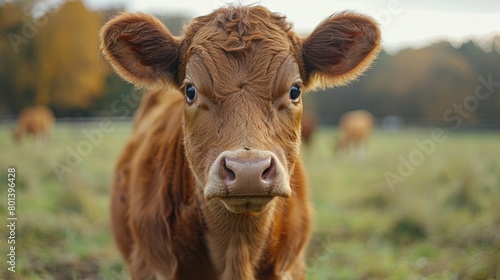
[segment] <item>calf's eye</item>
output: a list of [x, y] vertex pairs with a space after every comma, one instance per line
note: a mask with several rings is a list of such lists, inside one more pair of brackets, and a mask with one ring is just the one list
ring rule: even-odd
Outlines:
[[300, 86], [294, 85], [290, 88], [289, 96], [290, 100], [294, 103], [299, 101], [299, 96], [300, 98], [301, 91], [299, 87]]
[[197, 91], [195, 87], [192, 85], [190, 84], [186, 86], [185, 91], [186, 100], [188, 103], [192, 103], [197, 97]]

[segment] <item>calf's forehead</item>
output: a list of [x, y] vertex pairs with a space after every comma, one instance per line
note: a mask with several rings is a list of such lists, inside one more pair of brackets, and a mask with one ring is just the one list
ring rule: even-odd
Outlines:
[[216, 50], [209, 50], [203, 49], [191, 56], [186, 67], [186, 72], [185, 83], [194, 84], [201, 93], [211, 98], [222, 97], [244, 90], [256, 95], [260, 95], [266, 99], [274, 100], [280, 97], [287, 92], [292, 84], [301, 83], [298, 64], [292, 54], [288, 51], [270, 51], [264, 54], [262, 50], [256, 50], [245, 56], [238, 55], [236, 56]]
[[299, 70], [295, 53], [295, 35], [291, 32], [291, 28], [284, 18], [260, 9], [260, 8], [241, 7], [230, 10], [226, 9], [200, 19], [195, 19], [191, 25], [186, 28], [185, 60], [187, 81], [201, 87], [210, 87], [204, 90], [199, 88], [202, 92], [214, 92], [218, 94], [227, 94], [238, 91], [246, 87], [252, 91], [256, 90], [270, 94], [287, 89], [297, 78]]

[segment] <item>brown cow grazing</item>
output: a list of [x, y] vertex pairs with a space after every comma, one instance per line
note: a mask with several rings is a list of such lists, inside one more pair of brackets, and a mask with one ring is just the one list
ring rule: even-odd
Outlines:
[[335, 151], [347, 151], [354, 152], [356, 157], [360, 161], [365, 160], [366, 156], [368, 138], [371, 134], [375, 123], [373, 115], [369, 112], [364, 110], [357, 110], [355, 111], [347, 112], [341, 116], [339, 123], [339, 136], [335, 147]]
[[14, 142], [18, 143], [21, 139], [26, 136], [31, 135], [38, 141], [44, 141], [48, 138], [53, 127], [55, 122], [54, 115], [50, 108], [43, 106], [36, 106], [28, 107], [22, 110], [18, 117], [17, 125], [15, 129], [13, 134]]
[[342, 85], [353, 79], [367, 68], [379, 50], [380, 33], [376, 24], [367, 17], [349, 12], [333, 15], [320, 24], [307, 39], [298, 37], [284, 17], [259, 6], [241, 7], [229, 6], [194, 19], [185, 29], [183, 37], [175, 37], [155, 18], [146, 14], [124, 13], [109, 21], [101, 30], [102, 51], [117, 73], [135, 85], [148, 88], [156, 95], [167, 95], [158, 102], [147, 101], [148, 110], [139, 109], [143, 116], [136, 119], [132, 137], [123, 152], [116, 168], [111, 205], [112, 229], [119, 248], [131, 269], [132, 279], [305, 279], [304, 249], [307, 243], [311, 227], [311, 212], [305, 175], [299, 155], [302, 106], [301, 93], [317, 86]]

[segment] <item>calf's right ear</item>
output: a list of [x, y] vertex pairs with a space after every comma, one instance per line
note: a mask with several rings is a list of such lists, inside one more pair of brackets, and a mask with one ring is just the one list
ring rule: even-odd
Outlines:
[[103, 26], [100, 32], [101, 50], [106, 59], [109, 61], [115, 71], [125, 80], [139, 87], [152, 88], [158, 88], [166, 85], [174, 81], [176, 75], [179, 62], [179, 48], [180, 40], [172, 35], [168, 29], [156, 18], [147, 14], [135, 13], [123, 13], [112, 19]]

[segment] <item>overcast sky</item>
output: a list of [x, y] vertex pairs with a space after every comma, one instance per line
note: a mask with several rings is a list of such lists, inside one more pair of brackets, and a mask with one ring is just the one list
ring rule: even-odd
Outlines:
[[294, 24], [296, 31], [305, 34], [309, 33], [322, 19], [335, 12], [346, 10], [352, 10], [368, 14], [378, 20], [382, 27], [383, 41], [384, 47], [390, 51], [394, 51], [408, 47], [421, 47], [446, 38], [457, 44], [472, 37], [482, 43], [489, 35], [500, 34], [500, 0], [451, 0], [447, 1], [427, 0], [412, 1], [408, 0], [360, 0], [356, 1], [342, 0], [307, 0], [303, 1], [277, 0], [242, 0], [238, 1], [204, 0], [128, 0], [84, 0], [91, 8], [98, 8], [110, 6], [120, 7], [130, 11], [152, 12], [162, 14], [182, 14], [192, 17], [206, 14], [219, 7], [232, 2], [241, 3], [245, 5], [256, 3], [287, 16]]

